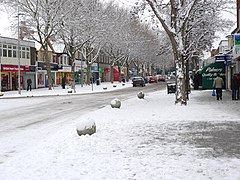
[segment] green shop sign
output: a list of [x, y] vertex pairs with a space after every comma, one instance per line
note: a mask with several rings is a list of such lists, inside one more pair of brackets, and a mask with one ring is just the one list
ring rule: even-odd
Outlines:
[[224, 81], [224, 86], [225, 84], [225, 67], [224, 62], [216, 62], [204, 67], [201, 71], [202, 77], [202, 89], [212, 89], [213, 85], [214, 77], [215, 79], [218, 73], [220, 74], [220, 77], [222, 77]]

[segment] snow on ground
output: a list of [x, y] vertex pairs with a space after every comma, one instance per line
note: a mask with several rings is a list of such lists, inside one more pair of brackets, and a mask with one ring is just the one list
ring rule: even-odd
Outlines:
[[[226, 149], [225, 145], [221, 146], [221, 141], [225, 137], [218, 138], [220, 135], [213, 136], [219, 132], [227, 131], [229, 126], [234, 129], [235, 125], [239, 126], [239, 114], [235, 114], [228, 111], [223, 107], [236, 106], [240, 106], [236, 103], [231, 101], [217, 101], [211, 97], [211, 91], [193, 91], [190, 96], [190, 100], [187, 106], [174, 105], [174, 94], [166, 94], [166, 90], [153, 93], [145, 94], [145, 98], [141, 99], [135, 98], [123, 101], [120, 109], [110, 107], [110, 105], [98, 110], [84, 115], [64, 125], [60, 128], [49, 134], [48, 139], [44, 139], [35, 146], [27, 150], [23, 153], [13, 152], [8, 153], [9, 158], [4, 161], [0, 159], [0, 180], [16, 179], [33, 180], [51, 180], [56, 179], [83, 180], [100, 180], [104, 179], [108, 180], [143, 180], [150, 179], [157, 180], [162, 179], [167, 180], [178, 179], [195, 180], [214, 179], [218, 180], [223, 179], [236, 180], [240, 179], [240, 162], [238, 150], [239, 148], [239, 130], [237, 135], [238, 139], [235, 143], [231, 144], [232, 149]], [[81, 137], [77, 135], [76, 128], [80, 122], [88, 120], [96, 122], [97, 132], [91, 136], [87, 135]], [[209, 100], [204, 103], [201, 100], [203, 96]], [[220, 141], [217, 145], [213, 143]], [[10, 142], [0, 142], [3, 143], [12, 143]]]
[[[22, 90], [21, 93], [21, 95], [18, 94], [18, 91], [13, 91], [3, 92], [4, 96], [0, 98], [15, 97], [24, 97], [39, 96], [58, 95], [64, 95], [68, 94], [70, 95], [68, 92], [69, 88], [70, 89], [72, 88], [70, 86], [66, 86], [65, 90], [64, 88], [63, 90], [61, 86], [56, 86], [58, 87], [54, 87], [53, 90], [47, 90], [47, 88], [44, 88], [34, 89], [31, 91]], [[80, 84], [76, 85], [76, 93], [72, 93], [74, 94], [91, 93], [105, 91], [110, 91], [123, 88], [129, 87], [133, 86], [131, 82], [124, 83], [114, 82], [113, 84], [108, 82], [104, 82], [99, 85], [99, 86], [95, 84], [87, 85], [83, 85], [83, 87], [82, 88]], [[105, 90], [103, 90], [104, 87], [108, 88]]]

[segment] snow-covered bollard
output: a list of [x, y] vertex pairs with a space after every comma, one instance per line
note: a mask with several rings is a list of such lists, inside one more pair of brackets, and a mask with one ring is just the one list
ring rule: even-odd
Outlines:
[[113, 86], [114, 88], [118, 86], [114, 84]]
[[116, 98], [117, 99], [113, 99], [111, 102], [111, 107], [114, 108], [120, 108], [121, 106], [121, 101], [120, 100]]
[[85, 119], [87, 120], [82, 120], [82, 121], [78, 123], [77, 128], [77, 132], [79, 136], [84, 135], [91, 135], [95, 133], [96, 133], [96, 125], [94, 121], [95, 120], [89, 119]]
[[1, 91], [0, 94], [0, 96], [3, 96], [4, 95]]
[[104, 85], [103, 90], [107, 90], [107, 86], [105, 86]]
[[122, 86], [125, 86], [125, 83], [122, 83]]
[[140, 99], [144, 99], [144, 95], [146, 95], [142, 92], [139, 92], [137, 95], [138, 98]]

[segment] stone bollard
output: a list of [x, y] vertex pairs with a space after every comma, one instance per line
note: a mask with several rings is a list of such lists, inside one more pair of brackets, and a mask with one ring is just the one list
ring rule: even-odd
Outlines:
[[114, 108], [120, 108], [121, 106], [121, 101], [119, 99], [115, 99], [111, 101], [111, 107]]
[[137, 95], [138, 98], [140, 99], [144, 99], [144, 95], [146, 95], [142, 92], [139, 92]]
[[104, 85], [103, 90], [107, 90], [107, 86], [105, 86]]
[[87, 135], [91, 135], [95, 133], [96, 133], [96, 125], [94, 121], [95, 120], [89, 119], [85, 120], [84, 120], [79, 123], [76, 130], [77, 130], [77, 132], [79, 136], [85, 135], [89, 134]]

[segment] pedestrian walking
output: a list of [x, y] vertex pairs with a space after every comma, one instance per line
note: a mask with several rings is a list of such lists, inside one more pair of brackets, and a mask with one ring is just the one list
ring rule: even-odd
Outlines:
[[73, 79], [71, 79], [71, 84], [70, 84], [72, 89], [74, 92], [75, 93], [76, 93], [75, 82], [75, 80]]
[[239, 87], [238, 85], [239, 89], [238, 87], [237, 97], [238, 101], [240, 99], [239, 94], [240, 96], [240, 71], [237, 75], [237, 79], [238, 83]]
[[32, 81], [29, 77], [29, 79], [27, 79], [27, 91], [30, 90], [31, 91], [32, 90], [31, 85], [32, 85]]
[[232, 100], [238, 100], [239, 98], [239, 81], [237, 77], [237, 74], [235, 73], [232, 78], [231, 84], [232, 96]]
[[66, 81], [65, 75], [62, 79], [62, 88], [65, 89]]
[[199, 84], [200, 78], [199, 80], [199, 75], [196, 73], [193, 78], [194, 90], [198, 90], [199, 88]]
[[216, 78], [214, 80], [213, 84], [213, 88], [217, 89], [216, 90], [217, 100], [220, 100], [218, 99], [222, 100], [222, 90], [224, 83], [223, 79], [221, 78], [219, 73], [218, 73]]

